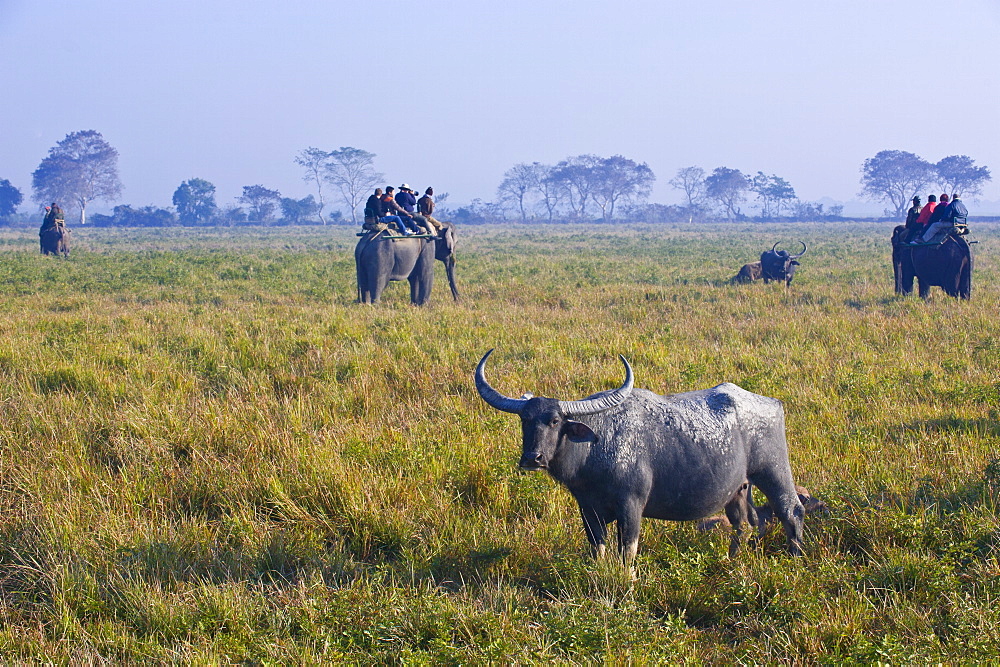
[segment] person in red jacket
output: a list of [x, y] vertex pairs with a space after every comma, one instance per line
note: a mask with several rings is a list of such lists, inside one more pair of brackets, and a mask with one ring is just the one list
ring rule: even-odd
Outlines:
[[387, 186], [386, 191], [381, 200], [385, 217], [398, 217], [397, 223], [402, 234], [409, 236], [422, 231], [413, 220], [413, 216], [398, 205], [394, 198], [393, 192], [396, 189], [392, 186]]
[[930, 218], [937, 205], [937, 199], [935, 195], [932, 194], [928, 196], [928, 203], [924, 206], [916, 220], [917, 224], [924, 228], [929, 224]]

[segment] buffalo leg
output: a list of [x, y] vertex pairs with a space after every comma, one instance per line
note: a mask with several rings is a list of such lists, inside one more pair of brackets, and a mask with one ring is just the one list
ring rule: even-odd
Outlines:
[[729, 551], [730, 558], [736, 556], [739, 550], [744, 535], [744, 525], [748, 522], [754, 523], [750, 518], [750, 508], [748, 499], [749, 493], [748, 484], [744, 483], [725, 507], [725, 513], [733, 529]]
[[608, 521], [597, 512], [593, 507], [580, 505], [580, 510], [585, 532], [592, 551], [592, 554], [595, 559], [602, 559], [606, 551], [607, 527]]
[[643, 503], [634, 501], [624, 503], [617, 520], [618, 548], [621, 561], [627, 567], [631, 565], [637, 554], [640, 532]]
[[925, 300], [929, 299], [930, 293], [930, 283], [922, 278], [918, 278], [918, 291], [920, 298]]
[[[802, 549], [804, 509], [799, 499], [789, 470], [786, 474], [779, 471], [765, 471], [753, 476], [750, 481], [762, 491], [767, 498], [772, 509], [783, 525], [786, 534], [788, 551], [793, 555], [802, 555]], [[762, 525], [761, 531], [765, 530]]]

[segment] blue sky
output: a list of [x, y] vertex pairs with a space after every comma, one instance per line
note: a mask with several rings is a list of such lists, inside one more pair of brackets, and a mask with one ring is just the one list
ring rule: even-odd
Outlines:
[[802, 199], [855, 199], [861, 162], [883, 148], [909, 150], [931, 161], [965, 153], [997, 174], [982, 199], [1000, 201], [1000, 3], [995, 0], [828, 0], [819, 4], [797, 1], [552, 0], [361, 2], [233, 0], [0, 0], [0, 174], [30, 195], [30, 175], [51, 146], [74, 130], [95, 129], [119, 150], [124, 191], [120, 203], [168, 205], [179, 182], [198, 176], [216, 184], [219, 204], [231, 203], [245, 185], [261, 184], [299, 198], [311, 192], [293, 158], [301, 148], [353, 146], [374, 152], [387, 180], [449, 192], [453, 203], [492, 198], [504, 171], [516, 162], [548, 162], [583, 153], [620, 154], [649, 164], [658, 177], [652, 200], [673, 204], [681, 196], [666, 183], [681, 166], [728, 167], [786, 177]]

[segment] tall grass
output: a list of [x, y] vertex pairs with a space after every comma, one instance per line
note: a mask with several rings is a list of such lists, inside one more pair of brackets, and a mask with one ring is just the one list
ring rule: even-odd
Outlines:
[[[794, 225], [495, 227], [461, 229], [458, 272], [464, 301], [452, 303], [440, 268], [431, 306], [413, 309], [406, 287], [393, 283], [377, 307], [354, 305], [353, 233], [344, 229], [75, 231], [73, 255], [66, 261], [38, 256], [32, 234], [0, 231], [0, 654], [7, 660], [97, 661], [425, 662], [976, 662], [996, 660], [1000, 593], [998, 502], [1000, 491], [1000, 292], [997, 275], [1000, 228], [978, 225], [973, 300], [957, 302], [936, 289], [929, 303], [893, 295], [886, 225]], [[636, 580], [588, 557], [572, 498], [542, 474], [518, 473], [518, 420], [486, 407], [470, 378], [479, 356], [492, 347], [490, 381], [504, 392], [578, 398], [621, 382], [618, 352], [630, 359], [639, 385], [664, 394], [731, 382], [784, 401], [795, 480], [829, 504], [830, 515], [807, 517], [806, 558], [787, 558], [779, 535], [733, 560], [725, 556], [729, 536], [679, 524], [645, 521]], [[792, 247], [801, 238], [810, 248], [793, 285], [728, 285], [726, 279], [778, 239]]]

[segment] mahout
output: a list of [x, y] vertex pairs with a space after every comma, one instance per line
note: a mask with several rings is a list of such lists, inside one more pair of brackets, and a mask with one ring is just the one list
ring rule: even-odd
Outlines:
[[624, 357], [625, 381], [618, 389], [599, 392], [581, 400], [566, 401], [524, 394], [521, 398], [509, 398], [490, 386], [483, 371], [492, 349], [483, 356], [474, 373], [477, 392], [492, 408], [520, 416], [522, 432], [522, 454], [518, 465], [524, 470], [545, 470], [568, 489], [578, 503], [586, 536], [596, 558], [604, 554], [609, 523], [617, 522], [619, 558], [628, 566], [637, 554], [641, 517], [678, 521], [700, 520], [724, 509], [734, 528], [729, 553], [737, 554], [746, 521], [754, 519], [748, 484], [759, 487], [784, 527], [790, 553], [801, 554], [804, 509], [797, 495], [788, 458], [782, 402], [752, 393], [728, 382], [703, 390], [663, 396], [633, 386], [633, 371]]
[[800, 253], [793, 255], [784, 250], [776, 250], [780, 242], [775, 243], [771, 250], [762, 253], [760, 259], [763, 280], [766, 284], [772, 281], [784, 281], [787, 286], [791, 285], [796, 269], [800, 264], [797, 260], [805, 254], [807, 250], [806, 244], [800, 241], [803, 249]]
[[940, 243], [913, 245], [906, 243], [905, 226], [899, 225], [894, 230], [891, 238], [892, 246], [892, 258], [896, 293], [906, 295], [912, 293], [914, 277], [918, 280], [919, 297], [929, 299], [931, 286], [940, 286], [949, 296], [970, 299], [972, 287], [973, 256], [969, 242], [964, 237], [961, 226], [944, 234]]
[[423, 305], [430, 299], [433, 281], [433, 263], [435, 259], [444, 263], [453, 299], [458, 300], [459, 296], [455, 280], [455, 257], [456, 237], [454, 225], [444, 221], [437, 237], [407, 237], [388, 234], [385, 229], [369, 231], [360, 238], [355, 248], [358, 300], [362, 303], [377, 303], [389, 281], [409, 280], [411, 288], [411, 304]]

